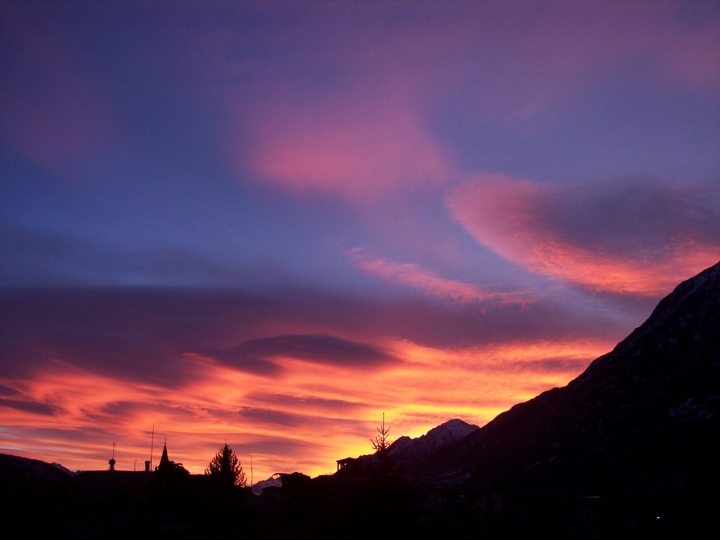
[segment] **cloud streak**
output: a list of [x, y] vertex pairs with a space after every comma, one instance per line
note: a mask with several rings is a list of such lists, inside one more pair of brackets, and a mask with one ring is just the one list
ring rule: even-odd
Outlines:
[[18, 411], [47, 416], [56, 416], [61, 411], [58, 407], [48, 404], [34, 401], [16, 400], [12, 400], [0, 398], [0, 406]]
[[497, 174], [478, 176], [467, 182], [450, 195], [446, 203], [453, 217], [481, 244], [531, 271], [580, 285], [593, 291], [656, 296], [670, 291], [679, 281], [715, 263], [720, 256], [720, 214], [717, 210], [720, 196], [716, 188], [669, 185], [647, 181], [617, 182], [582, 188], [549, 184]]
[[396, 358], [368, 344], [352, 342], [335, 336], [318, 334], [314, 335], [281, 335], [247, 341], [236, 348], [238, 352], [267, 357], [287, 357], [315, 363], [363, 369], [376, 367], [391, 363], [397, 362]]
[[[282, 299], [221, 291], [131, 289], [3, 290], [1, 326], [4, 341], [0, 377], [4, 426], [0, 432], [0, 449], [47, 459], [48, 444], [54, 448], [52, 459], [72, 468], [104, 468], [113, 442], [117, 442], [119, 468], [132, 470], [133, 460], [147, 459], [152, 422], [158, 436], [167, 437], [172, 458], [201, 473], [224, 438], [246, 454], [252, 451], [256, 474], [268, 476], [279, 470], [299, 469], [310, 474], [327, 473], [339, 457], [368, 453], [367, 440], [383, 410], [402, 433], [419, 435], [437, 423], [459, 416], [481, 424], [517, 401], [569, 379], [612, 344], [613, 325], [594, 324], [598, 335], [588, 341], [585, 323], [566, 315], [566, 329], [556, 307], [527, 304], [492, 305], [483, 314], [474, 303], [394, 300], [372, 302], [343, 296], [330, 297], [307, 291], [284, 292]], [[558, 342], [547, 342], [548, 331], [536, 327], [551, 320]], [[260, 370], [248, 363], [247, 358], [265, 363]], [[328, 434], [321, 441], [312, 435], [320, 430]], [[56, 431], [47, 431], [49, 417]]]
[[528, 293], [491, 291], [488, 287], [482, 287], [468, 283], [442, 278], [411, 263], [399, 263], [380, 257], [364, 254], [360, 248], [356, 248], [348, 252], [353, 261], [361, 270], [385, 280], [419, 290], [431, 296], [466, 302], [473, 301], [487, 302], [494, 301], [500, 304], [530, 302]]

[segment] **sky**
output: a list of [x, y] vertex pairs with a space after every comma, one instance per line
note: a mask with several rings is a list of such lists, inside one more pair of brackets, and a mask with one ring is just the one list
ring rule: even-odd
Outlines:
[[61, 463], [72, 470], [105, 469], [114, 447], [118, 470], [142, 469], [154, 439], [154, 464], [166, 440], [170, 458], [199, 474], [226, 440], [256, 481], [278, 472], [330, 473], [338, 459], [368, 453], [383, 412], [393, 438], [419, 435], [454, 417], [481, 426], [509, 407], [569, 381], [643, 322], [674, 286], [720, 260], [720, 2], [628, 2], [574, 2], [12, 2], [0, 2], [0, 452]]

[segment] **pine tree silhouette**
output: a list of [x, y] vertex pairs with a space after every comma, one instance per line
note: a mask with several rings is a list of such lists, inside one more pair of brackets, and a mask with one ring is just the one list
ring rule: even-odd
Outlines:
[[381, 426], [377, 426], [378, 435], [373, 439], [371, 439], [372, 446], [373, 448], [379, 456], [383, 456], [389, 448], [390, 444], [388, 441], [388, 437], [390, 429], [388, 425], [386, 429], [384, 418], [384, 413], [383, 413]]
[[226, 442], [212, 459], [206, 469], [205, 474], [211, 475], [219, 480], [224, 484], [245, 487], [247, 483], [246, 477], [239, 459], [232, 449]]

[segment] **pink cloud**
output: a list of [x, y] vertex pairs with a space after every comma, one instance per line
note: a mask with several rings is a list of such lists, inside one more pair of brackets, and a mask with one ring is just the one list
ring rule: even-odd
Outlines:
[[468, 283], [442, 278], [411, 263], [398, 263], [385, 258], [366, 255], [358, 248], [350, 250], [349, 254], [353, 261], [361, 270], [385, 280], [420, 290], [428, 295], [462, 301], [498, 301], [502, 304], [511, 303], [522, 303], [528, 301], [528, 295], [520, 293], [491, 291], [486, 288]]
[[240, 163], [261, 179], [293, 190], [331, 192], [353, 200], [372, 200], [394, 190], [441, 183], [449, 178], [450, 168], [442, 150], [427, 128], [417, 110], [395, 96], [385, 96], [376, 104], [366, 96], [357, 96], [361, 103], [350, 100], [327, 104], [317, 103], [298, 109], [278, 103], [263, 115], [251, 115], [250, 122], [252, 133], [251, 142], [237, 145], [243, 149], [239, 157]]
[[665, 185], [621, 183], [599, 187], [578, 189], [494, 174], [476, 177], [459, 188], [448, 198], [447, 205], [456, 221], [463, 225], [477, 241], [509, 260], [535, 272], [580, 285], [596, 291], [657, 295], [669, 292], [678, 282], [717, 262], [720, 257], [720, 216], [711, 201], [714, 192]]
[[[457, 109], [457, 114], [483, 122], [521, 124], [528, 129], [538, 129], [561, 113], [565, 104], [593, 85], [605, 85], [613, 76], [635, 72], [688, 91], [720, 90], [718, 24], [693, 27], [684, 24], [673, 4], [615, 3], [569, 3], [514, 4], [488, 3], [439, 9], [430, 6], [390, 25], [360, 8], [341, 8], [317, 15], [317, 35], [306, 41], [289, 28], [281, 43], [288, 48], [288, 60], [276, 56], [263, 62], [225, 60], [239, 44], [224, 34], [215, 45], [213, 72], [216, 77], [255, 80], [255, 85], [224, 86], [217, 96], [230, 113], [229, 152], [239, 173], [293, 190], [332, 193], [351, 200], [370, 201], [397, 191], [442, 184], [456, 176], [453, 159], [431, 130], [433, 114], [443, 108]], [[377, 5], [368, 11], [377, 14]]]

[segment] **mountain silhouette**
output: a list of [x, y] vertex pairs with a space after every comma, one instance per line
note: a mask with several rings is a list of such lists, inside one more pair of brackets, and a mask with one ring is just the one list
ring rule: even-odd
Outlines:
[[[427, 433], [416, 438], [412, 438], [408, 436], [401, 436], [390, 444], [388, 454], [392, 457], [394, 465], [399, 471], [411, 470], [427, 457], [429, 453], [447, 445], [458, 441], [479, 428], [475, 425], [467, 423], [459, 419], [452, 419], [431, 429]], [[370, 470], [377, 465], [377, 454], [372, 454], [359, 456], [356, 460], [356, 466], [364, 470]]]
[[479, 429], [477, 425], [469, 424], [459, 419], [452, 419], [430, 430], [425, 434], [416, 438], [412, 438], [405, 436], [400, 437], [390, 445], [389, 453], [397, 457], [398, 460], [408, 464], [432, 450], [445, 445], [456, 442], [471, 433]]
[[438, 448], [410, 467], [408, 473], [428, 484], [452, 486], [459, 490], [475, 489], [480, 491], [495, 486], [584, 496], [608, 493], [644, 496], [714, 496], [719, 480], [717, 461], [720, 451], [720, 269], [719, 263], [682, 283], [659, 303], [648, 320], [615, 347], [613, 351], [596, 359], [582, 374], [563, 388], [554, 388], [501, 414], [485, 426], [457, 442]]

